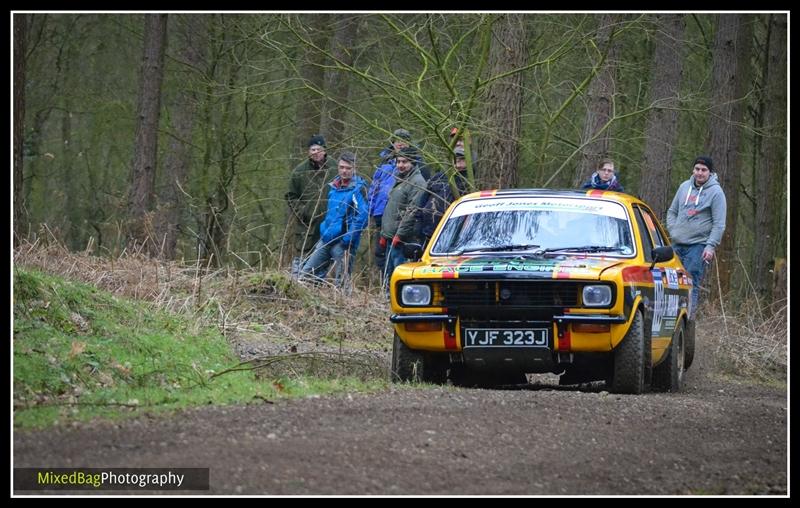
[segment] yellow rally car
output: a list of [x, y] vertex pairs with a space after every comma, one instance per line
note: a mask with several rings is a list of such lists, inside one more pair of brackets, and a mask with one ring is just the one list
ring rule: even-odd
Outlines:
[[391, 277], [391, 320], [395, 329], [392, 359], [393, 381], [419, 381], [484, 386], [526, 382], [525, 373], [559, 373], [561, 385], [604, 380], [612, 393], [641, 393], [648, 389], [677, 392], [694, 355], [694, 329], [690, 304], [691, 278], [674, 253], [663, 227], [645, 203], [627, 194], [603, 191], [503, 190], [478, 192], [463, 196], [449, 207], [419, 261], [398, 266]]

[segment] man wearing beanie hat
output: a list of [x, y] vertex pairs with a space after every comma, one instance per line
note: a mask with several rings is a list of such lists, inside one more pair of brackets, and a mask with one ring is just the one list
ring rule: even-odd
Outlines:
[[[412, 135], [407, 129], [399, 128], [392, 132], [389, 145], [379, 153], [380, 161], [374, 172], [368, 192], [369, 212], [371, 225], [374, 230], [373, 242], [377, 245], [380, 238], [380, 233], [384, 211], [388, 200], [389, 193], [395, 182], [394, 176], [396, 171], [395, 158], [397, 151], [410, 146]], [[378, 269], [379, 273], [383, 274], [386, 262], [385, 249], [375, 249], [375, 265]], [[424, 163], [420, 168], [422, 176], [427, 180], [431, 172]]]
[[713, 260], [716, 246], [720, 243], [725, 229], [727, 208], [725, 195], [719, 183], [711, 157], [699, 156], [694, 159], [692, 176], [680, 185], [667, 214], [667, 226], [673, 245], [674, 250], [693, 279], [690, 309], [690, 317], [693, 316], [699, 302], [699, 287], [703, 279], [706, 267]]
[[366, 198], [366, 181], [356, 174], [356, 157], [353, 152], [345, 151], [339, 156], [338, 167], [338, 175], [328, 184], [327, 207], [325, 217], [320, 226], [321, 237], [315, 246], [314, 250], [302, 268], [302, 273], [316, 281], [324, 279], [332, 263], [335, 264], [335, 279], [337, 287], [349, 289], [349, 282], [361, 234], [368, 220], [368, 206]]
[[293, 169], [290, 179], [289, 188], [285, 195], [289, 209], [287, 225], [291, 233], [292, 263], [292, 273], [297, 275], [305, 259], [312, 251], [320, 236], [319, 227], [327, 208], [327, 188], [325, 184], [333, 179], [336, 174], [336, 169], [333, 162], [327, 156], [324, 137], [318, 134], [311, 136], [308, 142], [308, 158]]
[[382, 225], [378, 244], [376, 248], [376, 257], [379, 252], [385, 253], [386, 261], [383, 276], [384, 289], [388, 291], [388, 281], [395, 267], [405, 262], [404, 249], [404, 244], [415, 240], [415, 206], [426, 186], [426, 182], [417, 166], [417, 151], [411, 147], [404, 147], [395, 153], [396, 165], [395, 182], [389, 193], [388, 199], [384, 211]]

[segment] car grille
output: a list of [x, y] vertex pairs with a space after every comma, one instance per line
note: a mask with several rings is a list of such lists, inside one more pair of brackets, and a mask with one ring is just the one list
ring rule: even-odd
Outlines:
[[444, 307], [465, 307], [522, 308], [535, 309], [565, 307], [578, 307], [580, 293], [583, 283], [559, 280], [553, 281], [453, 281], [443, 282], [440, 290]]

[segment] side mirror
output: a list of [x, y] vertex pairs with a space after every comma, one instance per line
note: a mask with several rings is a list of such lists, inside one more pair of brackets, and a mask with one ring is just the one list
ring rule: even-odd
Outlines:
[[423, 251], [422, 245], [418, 243], [405, 243], [403, 246], [403, 254], [405, 258], [415, 261], [420, 259]]
[[674, 252], [672, 246], [661, 246], [653, 249], [651, 253], [653, 260], [650, 268], [652, 269], [656, 263], [668, 261], [672, 260], [674, 257]]

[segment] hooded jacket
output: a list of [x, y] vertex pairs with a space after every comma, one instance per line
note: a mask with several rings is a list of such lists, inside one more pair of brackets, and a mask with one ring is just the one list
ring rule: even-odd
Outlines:
[[681, 184], [668, 210], [667, 217], [667, 227], [674, 244], [685, 245], [702, 244], [713, 249], [720, 243], [725, 229], [727, 208], [725, 195], [718, 181], [717, 173], [711, 173], [708, 180], [703, 186], [696, 187], [694, 174]]
[[409, 242], [414, 238], [416, 205], [419, 201], [420, 194], [425, 191], [426, 183], [417, 166], [413, 166], [405, 175], [395, 174], [395, 185], [391, 189], [383, 217], [381, 235], [387, 238], [391, 238], [398, 235], [402, 241]]
[[339, 240], [345, 245], [350, 246], [352, 253], [357, 250], [362, 232], [368, 220], [368, 207], [365, 195], [366, 183], [362, 177], [354, 175], [346, 185], [342, 185], [340, 176], [336, 176], [333, 181], [328, 184], [329, 190], [327, 197], [328, 205], [326, 215], [320, 226], [321, 240], [326, 243], [333, 242]]

